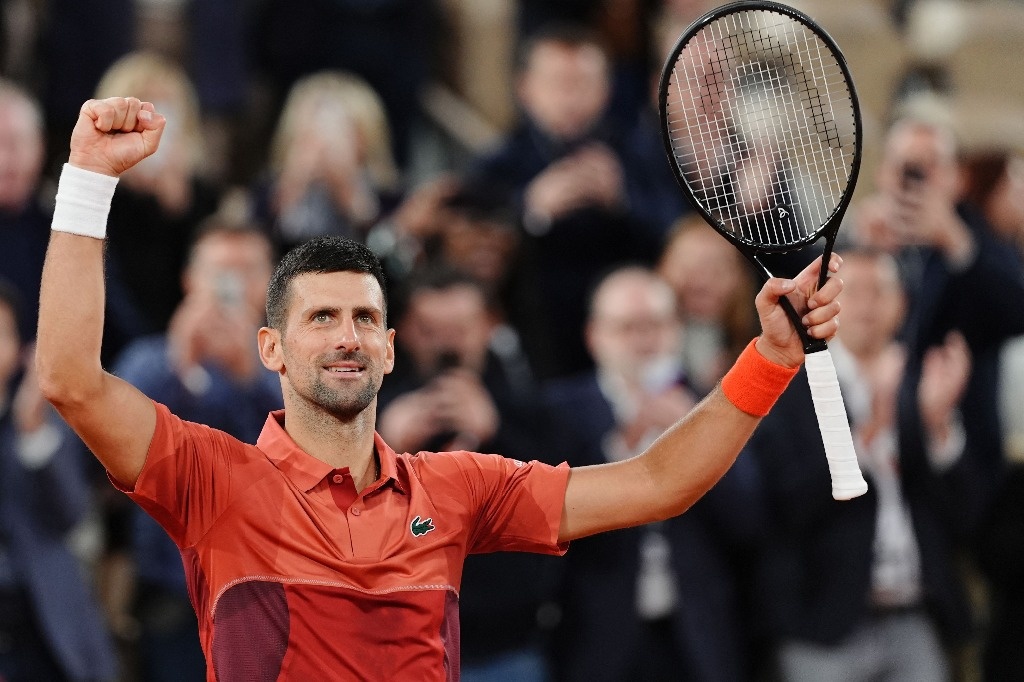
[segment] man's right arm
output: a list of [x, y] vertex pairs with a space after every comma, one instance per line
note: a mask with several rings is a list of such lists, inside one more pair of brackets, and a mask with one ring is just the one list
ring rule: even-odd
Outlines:
[[[104, 308], [103, 239], [67, 231], [94, 233], [96, 225], [67, 226], [55, 219], [42, 276], [36, 358], [40, 388], [49, 400], [118, 482], [132, 488], [142, 469], [155, 428], [156, 414], [152, 402], [134, 387], [104, 371], [100, 362]], [[112, 98], [100, 101], [89, 101], [83, 106], [71, 140], [70, 166], [114, 178], [156, 150], [165, 120], [151, 106], [132, 98]], [[62, 177], [56, 213], [64, 217], [80, 215], [88, 223], [92, 210], [76, 211], [78, 203], [88, 204], [88, 190], [81, 184], [71, 187], [71, 178]]]

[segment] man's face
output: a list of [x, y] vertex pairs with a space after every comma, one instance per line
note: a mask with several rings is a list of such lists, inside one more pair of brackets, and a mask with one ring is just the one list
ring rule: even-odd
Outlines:
[[675, 291], [679, 308], [685, 319], [693, 319], [720, 323], [727, 313], [737, 291], [744, 283], [744, 267], [735, 248], [711, 229], [697, 228], [680, 235], [671, 242], [666, 250], [659, 272]]
[[531, 118], [547, 133], [558, 139], [575, 139], [587, 133], [600, 117], [607, 103], [610, 89], [608, 79], [606, 58], [599, 48], [590, 45], [574, 46], [552, 43], [538, 44], [533, 51], [519, 85], [520, 101]]
[[266, 290], [272, 271], [272, 254], [269, 244], [258, 235], [217, 233], [209, 236], [198, 245], [185, 277], [184, 285], [187, 292], [216, 298], [227, 306], [242, 306], [257, 322], [263, 318], [266, 299]]
[[457, 360], [460, 365], [482, 372], [493, 325], [487, 310], [483, 294], [476, 288], [466, 283], [438, 290], [426, 289], [413, 293], [402, 323], [402, 336], [403, 348], [411, 357], [422, 375], [427, 376], [442, 368], [443, 362]]
[[681, 327], [677, 317], [674, 298], [667, 285], [650, 277], [632, 273], [621, 273], [613, 276], [601, 285], [595, 297], [592, 316], [587, 331], [588, 344], [597, 365], [602, 369], [635, 381], [646, 381], [645, 372], [678, 355]]
[[443, 230], [443, 244], [445, 259], [453, 265], [490, 286], [498, 287], [508, 274], [508, 270], [518, 243], [515, 232], [504, 224], [482, 220], [473, 220], [464, 216], [454, 216]]
[[840, 300], [842, 307], [842, 324], [838, 333], [839, 339], [845, 347], [858, 356], [870, 355], [881, 350], [892, 341], [903, 319], [904, 307], [904, 295], [895, 262], [886, 256], [873, 256], [858, 254], [850, 254], [844, 259], [842, 276], [844, 287]]
[[384, 319], [384, 296], [376, 279], [371, 274], [351, 272], [311, 273], [298, 276], [290, 284], [285, 328], [281, 330], [261, 329], [261, 355], [267, 368], [280, 372], [285, 379], [283, 387], [287, 399], [303, 401], [341, 420], [350, 420], [373, 405], [385, 374], [392, 372], [394, 361], [394, 331], [387, 328]]
[[918, 185], [925, 184], [938, 190], [953, 201], [958, 190], [958, 169], [954, 139], [939, 129], [924, 125], [908, 124], [894, 130], [887, 141], [884, 156], [879, 169], [879, 186], [882, 191], [891, 195], [897, 195], [906, 191], [913, 191]]
[[10, 98], [0, 99], [0, 210], [19, 210], [28, 202], [38, 183], [44, 159], [42, 132], [30, 106], [21, 100]]

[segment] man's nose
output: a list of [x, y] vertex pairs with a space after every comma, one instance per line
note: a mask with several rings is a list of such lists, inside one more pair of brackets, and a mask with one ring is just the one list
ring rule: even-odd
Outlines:
[[350, 352], [358, 349], [360, 344], [355, 321], [349, 318], [346, 318], [337, 326], [334, 344], [336, 348]]

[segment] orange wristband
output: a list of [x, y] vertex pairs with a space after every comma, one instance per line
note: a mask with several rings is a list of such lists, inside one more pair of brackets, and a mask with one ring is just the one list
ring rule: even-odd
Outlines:
[[798, 368], [788, 368], [770, 361], [760, 354], [755, 346], [757, 337], [746, 347], [732, 367], [723, 378], [721, 384], [723, 392], [729, 401], [742, 411], [753, 416], [765, 417], [798, 371]]

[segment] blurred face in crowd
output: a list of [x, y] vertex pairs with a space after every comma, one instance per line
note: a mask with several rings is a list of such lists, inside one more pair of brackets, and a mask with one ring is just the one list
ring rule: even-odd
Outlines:
[[607, 59], [599, 47], [589, 44], [571, 45], [554, 42], [540, 42], [532, 51], [520, 80], [518, 91], [521, 103], [534, 122], [550, 135], [558, 139], [572, 140], [586, 134], [602, 115], [608, 100], [610, 90]]
[[429, 375], [454, 364], [482, 372], [486, 359], [486, 354], [493, 328], [493, 324], [483, 292], [472, 284], [457, 284], [441, 289], [421, 289], [413, 293], [402, 321], [399, 339], [422, 375]]
[[241, 306], [257, 320], [263, 319], [266, 300], [266, 291], [272, 270], [272, 255], [270, 243], [259, 233], [231, 232], [214, 232], [201, 239], [194, 249], [191, 260], [185, 274], [183, 285], [186, 292], [216, 297], [221, 303], [230, 307]]
[[516, 233], [508, 225], [485, 219], [475, 219], [468, 216], [455, 214], [447, 223], [443, 232], [443, 247], [445, 260], [490, 287], [498, 287], [506, 277], [518, 242]]
[[895, 260], [887, 254], [861, 253], [844, 254], [843, 275], [844, 289], [840, 297], [843, 319], [838, 334], [840, 341], [850, 352], [859, 357], [868, 357], [885, 348], [895, 336], [903, 319], [905, 308], [905, 299]]
[[12, 378], [19, 368], [21, 347], [18, 327], [15, 312], [5, 301], [0, 300], [0, 391], [4, 390], [8, 381]]
[[720, 321], [726, 315], [732, 298], [743, 281], [743, 265], [736, 250], [709, 227], [701, 225], [681, 232], [670, 242], [659, 266], [659, 273], [669, 284], [675, 292], [680, 312], [684, 319], [693, 319], [705, 321]]
[[44, 161], [44, 146], [42, 136], [42, 123], [38, 113], [31, 104], [20, 97], [9, 93], [0, 93], [0, 210], [14, 211], [23, 208], [35, 191]]
[[888, 137], [878, 179], [879, 187], [882, 191], [891, 195], [914, 189], [915, 185], [925, 183], [954, 200], [959, 190], [959, 181], [955, 141], [950, 133], [939, 127], [917, 122], [903, 122], [895, 125]]
[[1006, 169], [989, 198], [984, 208], [985, 214], [998, 233], [1008, 238], [1024, 239], [1024, 157], [1017, 155], [1009, 159]]
[[591, 315], [586, 332], [588, 347], [599, 368], [634, 382], [644, 382], [652, 378], [647, 374], [665, 365], [677, 356], [681, 339], [681, 326], [677, 317], [675, 298], [669, 286], [651, 272], [641, 269], [633, 268], [613, 273], [600, 284], [593, 298]]

